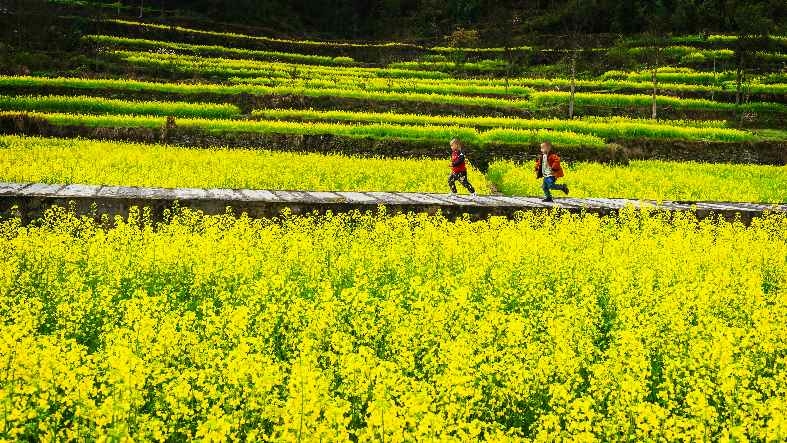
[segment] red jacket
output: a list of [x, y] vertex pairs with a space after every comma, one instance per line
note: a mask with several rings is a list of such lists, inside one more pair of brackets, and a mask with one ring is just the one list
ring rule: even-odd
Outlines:
[[452, 173], [455, 174], [462, 172], [466, 172], [465, 158], [464, 154], [460, 151], [452, 151], [451, 158], [451, 163]]
[[[560, 157], [555, 153], [550, 153], [547, 157], [547, 161], [552, 173], [555, 178], [559, 178], [564, 176], [564, 172], [560, 164]], [[542, 166], [542, 162], [543, 154], [539, 154], [536, 160], [535, 169], [538, 178], [543, 178]]]

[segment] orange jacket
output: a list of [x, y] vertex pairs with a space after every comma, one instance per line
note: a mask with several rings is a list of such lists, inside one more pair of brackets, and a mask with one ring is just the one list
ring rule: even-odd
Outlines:
[[[560, 157], [555, 153], [550, 153], [547, 157], [548, 164], [552, 171], [552, 175], [556, 178], [564, 177], [564, 172], [560, 164]], [[542, 162], [543, 154], [539, 154], [536, 160], [535, 169], [538, 178], [543, 178], [542, 167]]]

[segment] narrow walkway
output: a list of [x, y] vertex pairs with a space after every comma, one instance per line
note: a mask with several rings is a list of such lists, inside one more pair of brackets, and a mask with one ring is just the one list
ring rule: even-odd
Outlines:
[[0, 217], [19, 216], [25, 222], [39, 218], [45, 210], [55, 205], [71, 207], [79, 213], [87, 215], [127, 215], [131, 207], [140, 206], [151, 207], [154, 218], [160, 217], [165, 210], [175, 205], [201, 210], [210, 214], [225, 213], [228, 206], [237, 214], [246, 213], [253, 217], [271, 217], [279, 215], [286, 207], [295, 214], [322, 213], [328, 211], [339, 212], [376, 210], [383, 204], [388, 212], [424, 212], [432, 214], [439, 212], [452, 219], [468, 214], [472, 220], [495, 216], [513, 217], [517, 212], [558, 208], [572, 212], [585, 212], [601, 214], [612, 214], [629, 205], [639, 208], [646, 207], [664, 211], [694, 211], [699, 218], [718, 215], [730, 220], [738, 218], [747, 223], [766, 212], [787, 212], [787, 204], [766, 204], [711, 202], [661, 202], [598, 198], [557, 198], [554, 203], [546, 203], [535, 197], [481, 196], [474, 198], [464, 195], [455, 196], [447, 194], [371, 192], [331, 192], [181, 188], [177, 189], [82, 185], [56, 185], [33, 183], [0, 183]]

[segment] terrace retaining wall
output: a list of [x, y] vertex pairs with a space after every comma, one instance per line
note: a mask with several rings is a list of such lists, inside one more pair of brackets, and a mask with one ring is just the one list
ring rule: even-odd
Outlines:
[[133, 208], [149, 208], [152, 221], [164, 220], [168, 212], [178, 208], [189, 208], [209, 214], [224, 214], [228, 212], [259, 218], [279, 217], [286, 208], [290, 213], [303, 215], [360, 211], [382, 212], [385, 206], [385, 213], [414, 213], [441, 214], [450, 219], [465, 217], [475, 220], [496, 216], [514, 217], [523, 211], [542, 211], [559, 210], [574, 213], [614, 214], [628, 206], [672, 213], [692, 211], [698, 218], [717, 217], [747, 223], [770, 212], [787, 212], [787, 205], [703, 202], [657, 202], [616, 199], [590, 198], [585, 199], [561, 198], [549, 203], [530, 197], [486, 196], [474, 198], [444, 194], [371, 192], [326, 192], [230, 189], [204, 189], [198, 188], [174, 189], [105, 186], [12, 183], [0, 183], [0, 218], [15, 217], [27, 224], [41, 218], [52, 207], [67, 208], [77, 215], [86, 215], [100, 222], [103, 216], [108, 216], [108, 224], [116, 216], [128, 217]]

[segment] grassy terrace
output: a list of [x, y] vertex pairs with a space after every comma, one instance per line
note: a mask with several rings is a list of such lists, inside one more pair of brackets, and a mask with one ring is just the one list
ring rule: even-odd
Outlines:
[[46, 112], [92, 114], [121, 114], [210, 118], [219, 118], [224, 119], [240, 117], [241, 112], [236, 106], [227, 104], [173, 102], [151, 101], [132, 101], [83, 96], [0, 96], [0, 110], [7, 111], [23, 111]]
[[304, 40], [300, 40], [285, 39], [234, 33], [209, 31], [178, 26], [170, 26], [116, 19], [102, 20], [107, 23], [113, 23], [119, 25], [144, 29], [156, 29], [166, 31], [172, 31], [187, 34], [206, 36], [212, 36], [251, 41], [263, 43], [281, 43], [291, 45], [302, 46], [306, 51], [310, 47], [315, 47], [319, 46], [326, 47], [349, 48], [390, 48], [423, 49], [421, 46], [403, 43], [390, 42], [386, 43], [362, 43]]
[[[570, 120], [552, 119], [529, 119], [486, 117], [463, 117], [413, 114], [279, 109], [261, 109], [253, 111], [252, 116], [257, 119], [327, 123], [355, 123], [423, 127], [463, 127], [481, 129], [549, 130], [591, 135], [607, 139], [630, 138], [651, 138], [736, 142], [760, 140], [758, 136], [746, 131], [723, 127], [724, 122], [670, 121], [663, 122], [620, 118], [605, 119], [591, 118]], [[160, 127], [163, 119], [149, 117], [173, 116], [183, 118], [190, 117], [216, 119], [216, 125], [223, 127], [249, 128], [248, 123], [237, 119], [241, 117], [239, 110], [234, 106], [197, 103], [116, 100], [81, 96], [0, 96], [0, 111], [32, 112], [57, 124], [81, 124], [104, 127], [114, 124], [124, 127]], [[112, 114], [99, 118], [90, 118], [87, 114]], [[178, 125], [188, 125], [190, 120], [178, 120]], [[135, 115], [139, 118], [127, 118], [120, 115]], [[232, 117], [238, 121], [226, 121]], [[41, 113], [63, 114], [54, 115]]]
[[87, 42], [119, 49], [142, 50], [146, 51], [151, 50], [165, 49], [184, 52], [194, 55], [211, 57], [240, 58], [246, 58], [265, 61], [281, 61], [295, 63], [334, 66], [352, 66], [357, 63], [352, 59], [347, 57], [331, 57], [272, 51], [253, 50], [213, 45], [202, 45], [170, 42], [155, 40], [129, 38], [105, 35], [89, 35], [82, 38]]
[[[663, 58], [666, 62], [687, 65], [693, 65], [706, 63], [713, 60], [730, 62], [734, 57], [734, 51], [730, 49], [704, 49], [691, 46], [679, 45], [668, 46], [663, 47], [661, 53]], [[787, 61], [787, 54], [779, 52], [755, 51], [752, 55], [760, 61], [776, 63]], [[648, 47], [632, 47], [627, 50], [628, 54], [633, 57], [646, 57], [652, 52], [652, 48]]]
[[[192, 149], [169, 146], [70, 139], [0, 136], [0, 181], [68, 184], [72, 183], [129, 186], [269, 189], [297, 189], [304, 190], [446, 192], [446, 179], [449, 172], [448, 160], [359, 158], [341, 155], [297, 154], [256, 150]], [[480, 194], [490, 193], [483, 174], [470, 167], [469, 176]]]
[[[648, 108], [651, 104], [651, 97], [647, 95], [621, 94], [605, 94], [583, 93], [575, 93], [575, 105], [578, 110], [585, 107], [628, 108]], [[657, 105], [663, 107], [670, 107], [677, 110], [692, 111], [711, 111], [732, 112], [737, 108], [734, 103], [719, 102], [703, 99], [684, 99], [666, 96], [657, 96]], [[531, 109], [568, 103], [569, 92], [534, 92], [530, 97]], [[787, 106], [778, 103], [758, 102], [749, 102], [741, 105], [740, 109], [744, 111], [757, 112], [775, 112], [782, 113], [787, 112]]]
[[316, 122], [338, 121], [344, 122], [380, 123], [411, 125], [455, 125], [479, 128], [503, 128], [532, 130], [537, 128], [588, 134], [608, 139], [625, 138], [657, 138], [737, 142], [744, 141], [754, 141], [760, 138], [748, 132], [735, 129], [715, 127], [697, 127], [687, 126], [693, 123], [688, 121], [683, 126], [669, 124], [672, 122], [655, 122], [647, 120], [617, 119], [608, 120], [590, 119], [581, 120], [496, 118], [497, 117], [463, 117], [386, 113], [272, 109], [254, 110], [253, 116], [269, 120], [273, 119]]
[[[711, 92], [733, 92], [735, 88], [735, 72], [719, 72], [719, 73], [696, 71], [690, 69], [682, 70], [668, 67], [669, 71], [663, 70], [656, 74], [660, 89], [673, 89], [686, 91]], [[772, 74], [768, 76], [746, 76], [743, 86], [744, 92], [753, 93], [787, 94], [787, 76], [779, 74]], [[640, 84], [650, 84], [652, 89], [652, 73], [645, 71], [626, 72], [622, 71], [608, 71], [599, 78], [607, 82], [621, 82], [625, 85], [629, 83]]]
[[388, 64], [388, 68], [412, 70], [445, 72], [449, 73], [460, 69], [465, 72], [488, 73], [505, 72], [508, 65], [506, 61], [501, 59], [490, 59], [471, 62], [464, 62], [460, 64], [447, 61], [413, 61], [397, 62]]
[[[633, 161], [627, 166], [609, 166], [591, 163], [577, 163], [566, 166], [566, 177], [563, 181], [570, 186], [571, 197], [591, 197], [686, 201], [732, 201], [782, 203], [787, 202], [787, 166], [732, 165], [726, 164], [709, 164], [689, 162]], [[501, 193], [519, 195], [538, 195], [540, 191], [540, 181], [535, 180], [532, 165], [519, 165], [504, 161], [493, 163], [490, 167], [487, 176]]]
[[489, 82], [477, 81], [413, 79], [393, 79], [348, 77], [339, 76], [330, 78], [326, 77], [305, 79], [301, 78], [275, 78], [271, 77], [249, 78], [242, 78], [234, 77], [228, 79], [230, 83], [263, 85], [271, 87], [282, 85], [293, 87], [333, 89], [337, 88], [368, 91], [459, 95], [478, 95], [525, 98], [534, 91], [532, 88], [515, 85], [508, 86], [493, 84]]
[[306, 88], [283, 86], [270, 87], [250, 84], [241, 84], [225, 85], [205, 83], [166, 83], [126, 80], [65, 78], [23, 77], [8, 77], [0, 76], [0, 88], [25, 88], [42, 92], [46, 92], [45, 88], [81, 91], [114, 91], [118, 92], [174, 94], [187, 96], [212, 95], [219, 97], [244, 94], [259, 95], [300, 95], [310, 97], [329, 97], [386, 102], [419, 102], [452, 105], [479, 106], [504, 109], [528, 109], [528, 103], [523, 100], [518, 101], [492, 98], [455, 95], [379, 92], [348, 89]]
[[[163, 83], [123, 80], [27, 77], [14, 77], [0, 76], [0, 88], [34, 88], [43, 93], [47, 92], [45, 88], [66, 89], [85, 91], [153, 92], [168, 94], [195, 95], [203, 94], [224, 95], [250, 94], [257, 95], [300, 95], [310, 97], [328, 97], [385, 102], [416, 102], [485, 107], [495, 109], [514, 109], [536, 111], [567, 105], [569, 93], [565, 92], [533, 92], [527, 100], [512, 100], [496, 98], [440, 94], [426, 94], [356, 90], [344, 88], [307, 88], [279, 86], [269, 87], [260, 85], [238, 84], [230, 85], [208, 84]], [[651, 96], [644, 95], [576, 93], [575, 98], [576, 109], [592, 108], [648, 108], [651, 104]], [[657, 96], [658, 106], [684, 111], [734, 112], [735, 104], [699, 99], [682, 99], [665, 96]], [[787, 105], [763, 102], [753, 102], [741, 105], [741, 110], [746, 112], [787, 113]]]
[[[448, 54], [456, 52], [503, 55], [507, 48], [497, 47], [476, 48], [460, 47], [446, 47], [438, 46], [430, 47], [408, 43], [392, 42], [377, 43], [373, 42], [361, 43], [333, 41], [297, 40], [276, 38], [234, 33], [209, 31], [178, 26], [170, 26], [115, 19], [108, 19], [103, 22], [134, 28], [150, 29], [196, 35], [218, 37], [261, 43], [275, 43], [299, 47], [305, 51], [315, 47], [334, 48], [392, 49], [405, 49], [430, 52], [437, 54]], [[529, 51], [533, 49], [528, 46], [508, 48], [514, 51]]]
[[137, 66], [144, 66], [190, 73], [197, 72], [208, 74], [228, 76], [255, 76], [267, 75], [279, 77], [307, 76], [311, 77], [320, 76], [349, 75], [365, 78], [373, 77], [386, 78], [429, 78], [433, 79], [448, 78], [447, 74], [439, 72], [431, 72], [412, 70], [381, 68], [325, 66], [302, 64], [269, 62], [245, 59], [230, 59], [218, 57], [203, 57], [197, 56], [137, 51], [122, 51], [116, 50], [107, 53]]
[[[492, 129], [484, 132], [471, 128], [456, 126], [408, 126], [389, 124], [371, 124], [365, 125], [333, 123], [310, 123], [279, 121], [262, 121], [199, 119], [178, 119], [176, 123], [179, 128], [196, 130], [214, 134], [243, 133], [305, 135], [316, 135], [327, 134], [344, 137], [381, 139], [396, 138], [407, 140], [445, 142], [454, 137], [459, 137], [468, 142], [481, 146], [488, 143], [502, 143], [518, 145], [531, 145], [549, 138], [556, 146], [578, 146], [590, 148], [600, 148], [605, 146], [604, 140], [595, 136], [564, 131], [556, 131], [541, 129], [528, 130], [508, 129]], [[39, 113], [31, 112], [26, 114], [46, 121], [53, 125], [68, 126], [142, 128], [162, 128], [166, 122], [164, 117], [117, 115], [90, 115], [55, 113]], [[15, 112], [0, 112], [0, 116], [12, 116], [20, 114]]]
[[[572, 81], [566, 78], [532, 78], [459, 80], [450, 78], [443, 72], [414, 70], [418, 65], [404, 64], [393, 64], [386, 68], [372, 68], [315, 66], [290, 63], [266, 62], [255, 60], [154, 53], [133, 51], [111, 51], [118, 57], [129, 64], [159, 71], [224, 77], [231, 81], [293, 86], [330, 87], [340, 86], [355, 89], [387, 91], [440, 93], [444, 91], [466, 94], [517, 95], [525, 94], [532, 88], [548, 90], [567, 89]], [[615, 70], [598, 80], [575, 80], [575, 86], [582, 91], [651, 91], [653, 87], [648, 73], [623, 73]], [[697, 84], [689, 73], [660, 73], [662, 80], [658, 89], [674, 94], [696, 94], [729, 93], [735, 86], [720, 81], [715, 84]], [[747, 82], [746, 91], [751, 93], [787, 94], [787, 84], [760, 84]], [[500, 66], [497, 62], [477, 68], [497, 70]], [[699, 73], [694, 76], [707, 81], [708, 74]], [[469, 64], [465, 64], [465, 68], [470, 69]], [[682, 81], [685, 76], [689, 81]]]
[[[230, 77], [228, 82], [270, 85], [284, 84], [291, 85], [296, 84], [311, 87], [334, 87], [338, 85], [345, 87], [357, 89], [389, 91], [428, 91], [437, 92], [444, 91], [463, 94], [478, 94], [507, 96], [528, 95], [535, 89], [543, 90], [568, 89], [572, 81], [567, 78], [513, 78], [508, 81], [492, 79], [477, 80], [455, 79], [380, 79], [338, 75], [333, 77], [291, 78], [281, 76], [253, 77]], [[647, 75], [643, 73], [638, 81], [609, 79], [593, 80], [574, 80], [576, 91], [632, 91], [644, 93], [651, 93], [654, 84], [646, 79]], [[658, 86], [659, 93], [671, 95], [696, 94], [710, 95], [715, 93], [732, 95], [736, 87], [730, 82], [721, 82], [715, 86], [679, 83], [666, 83], [659, 81]], [[743, 86], [744, 93], [782, 94], [787, 93], [787, 84], [763, 84], [746, 82]]]

